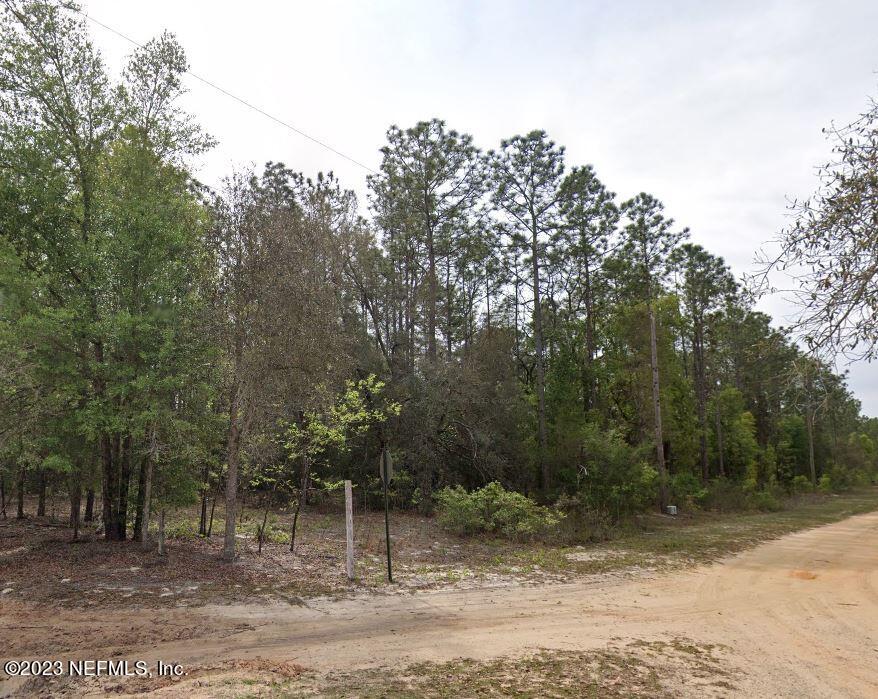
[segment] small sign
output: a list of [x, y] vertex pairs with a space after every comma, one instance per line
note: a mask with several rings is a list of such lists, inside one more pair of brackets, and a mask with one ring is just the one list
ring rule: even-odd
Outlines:
[[389, 451], [385, 448], [381, 452], [379, 463], [379, 473], [383, 483], [387, 486], [392, 481], [394, 473], [393, 472], [393, 467], [392, 458]]

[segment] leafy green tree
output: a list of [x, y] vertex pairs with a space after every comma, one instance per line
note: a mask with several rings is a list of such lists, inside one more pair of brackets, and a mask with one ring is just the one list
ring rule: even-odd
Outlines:
[[225, 405], [228, 409], [225, 541], [223, 556], [228, 561], [234, 559], [239, 466], [243, 447], [276, 424], [278, 418], [302, 414], [321, 400], [320, 388], [337, 384], [349, 369], [351, 338], [347, 331], [346, 287], [343, 268], [355, 219], [351, 212], [356, 204], [353, 196], [338, 189], [333, 179], [306, 180], [279, 164], [268, 164], [262, 177], [238, 175], [228, 179], [222, 196], [214, 202], [214, 227], [211, 235], [217, 282], [213, 300], [218, 342], [223, 352]]
[[541, 268], [544, 263], [546, 241], [558, 227], [558, 213], [559, 191], [564, 170], [564, 149], [550, 140], [544, 131], [533, 131], [523, 136], [515, 136], [502, 142], [499, 150], [489, 154], [494, 191], [492, 201], [509, 222], [512, 246], [528, 249], [531, 268], [530, 284], [533, 294], [533, 305], [532, 309], [537, 413], [537, 456], [542, 488], [546, 493], [551, 486], [552, 476], [546, 456], [547, 444], [547, 430], [545, 400], [545, 368], [541, 282]]
[[[300, 513], [312, 467], [332, 454], [349, 450], [350, 441], [374, 428], [381, 428], [388, 419], [399, 414], [401, 406], [383, 395], [385, 384], [373, 374], [357, 381], [346, 381], [344, 390], [324, 411], [310, 410], [300, 415], [298, 420], [285, 425], [283, 437], [283, 445], [291, 461], [302, 461], [302, 486], [298, 503], [293, 516], [290, 550], [294, 550], [297, 520]], [[274, 484], [281, 476], [277, 471], [270, 479]]]
[[78, 510], [79, 488], [89, 460], [83, 456], [96, 446], [101, 461], [104, 531], [108, 539], [125, 539], [132, 480], [139, 466], [150, 462], [146, 446], [157, 407], [191, 394], [207, 352], [198, 318], [204, 299], [204, 274], [208, 269], [203, 240], [206, 219], [181, 161], [210, 143], [176, 105], [186, 64], [182, 50], [170, 34], [150, 42], [132, 56], [119, 87], [114, 89], [80, 19], [56, 3], [8, 3], [4, 6], [3, 24], [4, 46], [0, 74], [4, 158], [13, 163], [4, 194], [3, 216], [8, 216], [9, 253], [18, 261], [27, 281], [9, 280], [7, 290], [24, 301], [18, 341], [30, 351], [30, 367], [51, 390], [42, 408], [66, 424], [56, 424], [52, 463], [67, 463], [73, 509]]
[[719, 475], [737, 480], [744, 480], [754, 471], [759, 450], [755, 434], [755, 421], [751, 413], [745, 409], [743, 395], [736, 389], [728, 386], [713, 397], [713, 408], [718, 417], [716, 425], [718, 429], [713, 432], [712, 445], [715, 451], [722, 451], [723, 472]]
[[[399, 228], [409, 229], [404, 239], [415, 247], [413, 251], [426, 274], [425, 317], [426, 354], [429, 361], [435, 363], [437, 358], [437, 310], [439, 306], [439, 288], [438, 269], [440, 253], [448, 259], [454, 254], [450, 242], [472, 214], [476, 204], [484, 192], [482, 159], [470, 136], [447, 128], [443, 120], [420, 121], [408, 130], [393, 125], [387, 132], [388, 144], [382, 148], [381, 174], [368, 178], [378, 219], [388, 233], [390, 249], [395, 250], [394, 234]], [[410, 278], [405, 280], [411, 289], [414, 280]]]
[[564, 281], [568, 306], [568, 323], [578, 320], [581, 313], [584, 330], [585, 360], [582, 372], [583, 406], [587, 410], [595, 405], [596, 379], [594, 364], [597, 347], [597, 324], [598, 306], [597, 291], [600, 286], [604, 259], [608, 253], [611, 240], [620, 217], [619, 209], [614, 202], [615, 194], [607, 190], [597, 177], [591, 166], [573, 168], [563, 181], [560, 188], [559, 208], [565, 224], [556, 233], [552, 244], [555, 249], [554, 264]]
[[694, 384], [698, 413], [700, 453], [702, 478], [705, 482], [709, 476], [707, 437], [708, 432], [706, 407], [709, 387], [707, 373], [706, 340], [708, 315], [720, 308], [725, 298], [735, 290], [735, 281], [722, 259], [712, 255], [699, 245], [685, 243], [674, 251], [672, 260], [682, 274], [681, 294], [687, 313], [690, 326]]
[[663, 204], [648, 194], [642, 193], [620, 205], [627, 222], [623, 229], [623, 252], [630, 260], [633, 287], [646, 305], [649, 322], [651, 357], [652, 388], [655, 440], [659, 478], [659, 490], [660, 506], [664, 509], [668, 503], [668, 490], [660, 395], [659, 372], [656, 332], [656, 324], [653, 303], [668, 273], [668, 263], [675, 247], [686, 236], [686, 231], [680, 232], [673, 231], [674, 221], [663, 216]]

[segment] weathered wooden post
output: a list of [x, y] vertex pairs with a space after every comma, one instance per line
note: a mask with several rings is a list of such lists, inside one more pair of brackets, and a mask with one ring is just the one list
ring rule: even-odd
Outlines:
[[346, 542], [347, 546], [346, 555], [346, 571], [349, 580], [354, 580], [354, 555], [353, 532], [352, 503], [352, 484], [350, 480], [344, 480], [345, 498], [346, 528]]

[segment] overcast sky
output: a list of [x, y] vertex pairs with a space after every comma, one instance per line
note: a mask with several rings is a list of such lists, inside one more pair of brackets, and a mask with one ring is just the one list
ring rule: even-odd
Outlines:
[[[187, 52], [193, 71], [375, 169], [387, 126], [440, 117], [487, 149], [514, 134], [542, 128], [567, 149], [567, 165], [593, 163], [600, 178], [623, 198], [645, 190], [664, 200], [668, 214], [691, 229], [692, 239], [724, 257], [738, 275], [753, 268], [754, 253], [785, 225], [787, 199], [809, 195], [815, 185], [814, 168], [830, 155], [820, 129], [834, 121], [845, 124], [865, 109], [869, 95], [878, 96], [878, 4], [875, 0], [679, 2], [421, 1], [321, 2], [90, 0], [84, 8], [98, 20], [142, 43], [165, 28], [177, 34]], [[365, 200], [365, 171], [190, 78], [187, 104], [220, 145], [201, 161], [200, 178], [212, 185], [233, 168], [276, 160], [309, 174], [332, 169]], [[851, 383], [867, 414], [878, 415], [878, 365], [850, 365]], [[113, 69], [132, 48], [118, 37], [94, 25], [91, 33]], [[789, 308], [777, 297], [762, 304], [782, 324]]]

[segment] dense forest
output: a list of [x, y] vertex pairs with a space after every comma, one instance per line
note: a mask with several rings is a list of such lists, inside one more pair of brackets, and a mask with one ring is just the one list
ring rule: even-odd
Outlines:
[[[644, 509], [736, 498], [763, 504], [794, 490], [845, 488], [873, 481], [878, 471], [878, 419], [866, 419], [834, 364], [755, 307], [755, 298], [719, 257], [694, 242], [653, 193], [614, 193], [592, 165], [565, 162], [565, 149], [540, 130], [510, 137], [488, 151], [438, 118], [388, 130], [377, 171], [368, 177], [369, 202], [362, 202], [331, 174], [304, 175], [279, 162], [231, 173], [215, 191], [196, 180], [192, 158], [214, 146], [211, 136], [179, 106], [187, 64], [183, 48], [167, 33], [136, 49], [115, 81], [92, 44], [82, 16], [52, 2], [3, 2], [0, 51], [0, 487], [3, 517], [43, 515], [55, 495], [68, 499], [75, 538], [82, 521], [99, 523], [107, 540], [148, 539], [149, 522], [166, 509], [201, 502], [203, 532], [216, 502], [225, 503], [226, 558], [234, 558], [236, 511], [242, 498], [298, 508], [350, 478], [365, 505], [380, 503], [379, 453], [388, 448], [395, 465], [393, 506], [430, 512], [443, 487], [481, 488], [493, 481], [545, 504], [566, 503], [587, 516], [615, 520]], [[839, 199], [829, 193], [798, 212], [787, 253], [815, 231], [816, 262]], [[855, 260], [875, 255], [875, 223], [866, 227]], [[878, 122], [874, 109], [858, 125], [867, 147]], [[871, 156], [871, 212], [875, 212], [874, 151]], [[829, 276], [816, 275], [816, 289], [829, 291]], [[874, 326], [855, 342], [874, 341]], [[864, 142], [846, 133], [851, 150]]]

